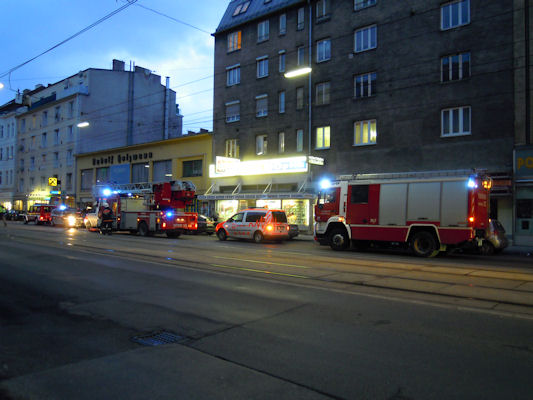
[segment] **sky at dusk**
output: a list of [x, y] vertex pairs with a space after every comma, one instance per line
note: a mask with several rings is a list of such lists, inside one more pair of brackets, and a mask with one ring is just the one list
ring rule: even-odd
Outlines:
[[[202, 0], [195, 2], [184, 0], [140, 0], [86, 32], [0, 79], [5, 86], [0, 92], [0, 105], [14, 99], [17, 90], [34, 89], [36, 84], [52, 84], [87, 68], [112, 69], [112, 59], [117, 59], [149, 69], [161, 76], [164, 85], [166, 76], [170, 76], [170, 87], [177, 92], [177, 102], [184, 117], [184, 132], [191, 130], [197, 131], [201, 128], [212, 130], [214, 38], [209, 34], [214, 32], [230, 0]], [[0, 0], [0, 10], [2, 14], [2, 33], [0, 65], [0, 75], [49, 49], [125, 4], [125, 0]], [[168, 15], [172, 19], [153, 12]]]

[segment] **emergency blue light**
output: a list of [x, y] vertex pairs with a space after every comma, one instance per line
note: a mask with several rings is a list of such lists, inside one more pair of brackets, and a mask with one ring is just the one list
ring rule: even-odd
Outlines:
[[168, 211], [167, 213], [166, 211], [166, 217], [170, 218], [171, 217], [173, 216], [173, 212], [172, 211]]
[[59, 208], [59, 210], [64, 210], [68, 207], [67, 206], [63, 204], [64, 205], [60, 205]]
[[476, 181], [473, 179], [471, 178], [468, 180], [468, 184], [467, 184], [469, 188], [476, 188], [477, 186]]
[[320, 181], [320, 188], [323, 189], [327, 189], [331, 187], [331, 181], [328, 179], [324, 179]]
[[111, 189], [107, 188], [103, 189], [102, 192], [103, 196], [107, 197], [111, 195], [112, 191], [111, 193]]

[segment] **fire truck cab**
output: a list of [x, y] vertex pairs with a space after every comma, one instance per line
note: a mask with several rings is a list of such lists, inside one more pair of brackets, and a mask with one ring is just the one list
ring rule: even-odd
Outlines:
[[410, 248], [415, 255], [425, 257], [433, 257], [441, 251], [463, 246], [481, 246], [489, 225], [489, 197], [492, 180], [484, 174], [470, 171], [436, 171], [431, 172], [396, 173], [384, 174], [362, 174], [343, 176], [321, 191], [315, 209], [315, 223], [314, 232], [315, 240], [322, 244], [328, 244], [333, 250], [343, 250], [353, 245], [357, 247], [365, 247], [371, 244], [395, 244]]

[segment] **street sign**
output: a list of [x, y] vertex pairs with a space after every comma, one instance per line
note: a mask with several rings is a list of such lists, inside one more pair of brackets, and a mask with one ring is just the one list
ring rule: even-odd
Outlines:
[[61, 193], [61, 191], [59, 190], [54, 190], [50, 191], [50, 194], [53, 195], [60, 195]]
[[50, 177], [49, 176], [48, 181], [49, 186], [57, 186], [58, 182], [57, 183], [57, 178], [55, 177]]

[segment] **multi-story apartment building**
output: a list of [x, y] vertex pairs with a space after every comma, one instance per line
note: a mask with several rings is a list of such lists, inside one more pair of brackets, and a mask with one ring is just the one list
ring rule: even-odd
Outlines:
[[[22, 102], [27, 105], [27, 111], [17, 116], [19, 131], [16, 191], [14, 201], [17, 209], [24, 209], [36, 202], [54, 202], [54, 196], [71, 205], [76, 205], [76, 156], [84, 153], [163, 140], [181, 135], [181, 117], [177, 112], [174, 91], [161, 84], [161, 77], [141, 67], [126, 72], [123, 61], [113, 60], [113, 70], [90, 68], [46, 87], [40, 86], [35, 90], [24, 92]], [[56, 187], [49, 187], [49, 177], [56, 177], [61, 183]]]
[[[241, 200], [278, 199], [277, 205], [289, 204], [297, 194], [307, 192], [323, 177], [335, 177], [339, 174], [474, 169], [485, 169], [496, 178], [492, 214], [503, 221], [509, 232], [533, 238], [533, 221], [521, 225], [528, 215], [526, 208], [533, 205], [533, 192], [522, 183], [523, 213], [518, 224], [515, 203], [516, 189], [513, 182], [513, 153], [516, 145], [530, 145], [532, 136], [531, 126], [525, 123], [531, 112], [529, 79], [530, 74], [528, 1], [472, 0], [404, 0], [232, 0], [215, 33], [214, 125], [216, 162], [212, 190], [205, 196], [216, 201]], [[276, 167], [274, 159], [303, 160], [299, 174], [255, 175], [235, 167], [227, 174], [228, 163], [244, 165], [261, 164], [264, 172], [290, 172], [290, 168]], [[309, 66], [312, 71], [290, 79], [286, 73]], [[321, 163], [325, 165], [311, 166], [309, 161]], [[234, 162], [220, 157], [238, 158]], [[308, 185], [299, 184], [303, 176]], [[309, 207], [306, 216], [310, 224]]]
[[13, 209], [13, 198], [15, 186], [16, 168], [15, 157], [17, 150], [16, 142], [17, 132], [16, 116], [20, 113], [24, 111], [24, 107], [14, 101], [11, 101], [0, 107], [0, 204], [9, 209]]

